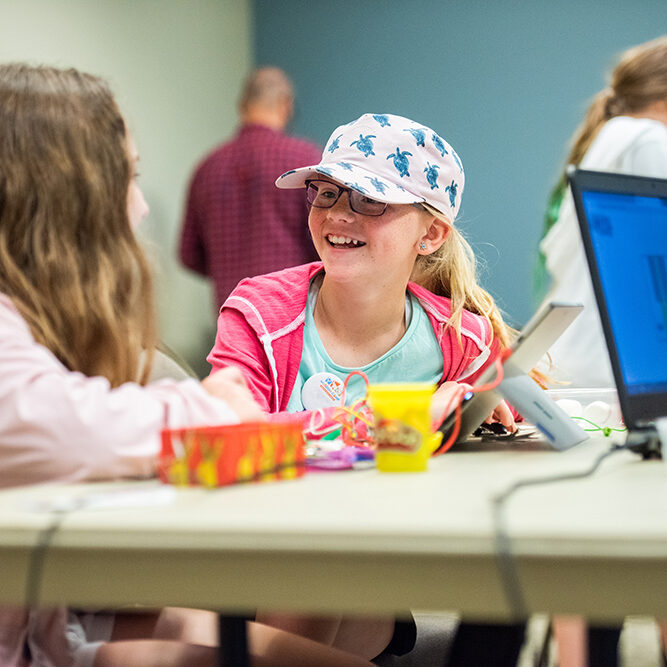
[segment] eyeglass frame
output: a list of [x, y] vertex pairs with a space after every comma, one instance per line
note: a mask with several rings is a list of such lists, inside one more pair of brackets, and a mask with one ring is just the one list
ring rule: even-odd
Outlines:
[[[382, 215], [386, 212], [388, 205], [386, 202], [381, 202], [370, 197], [358, 190], [340, 185], [331, 181], [327, 181], [322, 179], [309, 179], [305, 181], [306, 197], [308, 204], [316, 208], [326, 209], [331, 208], [336, 204], [344, 192], [348, 192], [348, 203], [351, 210], [356, 213], [373, 217], [378, 217]], [[308, 199], [308, 193], [310, 188], [310, 184], [316, 182], [325, 183], [338, 189], [338, 194], [329, 206], [320, 206], [316, 205]], [[367, 198], [385, 206], [380, 213], [370, 213], [357, 210], [353, 204], [352, 197], [350, 193]]]

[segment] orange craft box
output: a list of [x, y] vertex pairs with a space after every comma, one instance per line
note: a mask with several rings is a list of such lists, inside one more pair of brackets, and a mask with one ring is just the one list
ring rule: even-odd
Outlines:
[[231, 484], [255, 481], [269, 481], [291, 479], [302, 476], [305, 471], [305, 449], [302, 420], [289, 416], [282, 416], [267, 422], [251, 422], [238, 424], [177, 429], [166, 429], [161, 432], [162, 443], [158, 463], [158, 475], [162, 482], [180, 486], [199, 485], [212, 488]]

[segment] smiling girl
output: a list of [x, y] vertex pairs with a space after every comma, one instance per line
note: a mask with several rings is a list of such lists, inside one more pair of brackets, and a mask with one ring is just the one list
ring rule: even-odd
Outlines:
[[[319, 164], [286, 172], [275, 182], [279, 188], [304, 188], [310, 205], [309, 230], [321, 261], [242, 281], [221, 308], [215, 345], [208, 358], [215, 372], [232, 365], [241, 369], [257, 401], [267, 412], [298, 411], [326, 406], [313, 397], [311, 378], [326, 377], [340, 383], [354, 370], [362, 370], [372, 383], [393, 381], [426, 382], [438, 385], [431, 412], [440, 421], [460, 383], [472, 384], [508, 343], [509, 331], [490, 295], [476, 283], [474, 253], [454, 225], [465, 181], [462, 164], [454, 149], [429, 127], [400, 116], [385, 114], [367, 114], [333, 131]], [[311, 619], [261, 616], [265, 621], [371, 658], [384, 649], [392, 636], [394, 619]], [[350, 403], [365, 394], [363, 378], [352, 376], [346, 396]], [[502, 402], [492, 416], [512, 431], [515, 427], [510, 409]]]
[[[242, 281], [221, 308], [215, 345], [208, 358], [214, 372], [226, 366], [240, 367], [257, 401], [269, 412], [292, 411], [321, 407], [310, 403], [306, 382], [316, 373], [326, 372], [342, 380], [353, 370], [363, 370], [371, 382], [396, 381], [431, 382], [440, 386], [434, 399], [434, 412], [442, 411], [458, 382], [473, 383], [507, 343], [510, 334], [491, 296], [477, 284], [473, 251], [453, 224], [460, 206], [465, 177], [458, 154], [438, 134], [423, 125], [396, 115], [367, 114], [333, 131], [319, 164], [285, 173], [277, 181], [278, 188], [304, 188], [310, 205], [309, 230], [321, 261]], [[363, 378], [351, 378], [347, 396], [351, 402], [364, 394]], [[495, 417], [513, 429], [512, 415], [502, 403]]]

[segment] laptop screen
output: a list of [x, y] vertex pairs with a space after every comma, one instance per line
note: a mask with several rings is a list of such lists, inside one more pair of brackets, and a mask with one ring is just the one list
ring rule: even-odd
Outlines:
[[667, 181], [579, 170], [571, 174], [571, 182], [594, 287], [626, 423], [637, 425], [667, 413]]

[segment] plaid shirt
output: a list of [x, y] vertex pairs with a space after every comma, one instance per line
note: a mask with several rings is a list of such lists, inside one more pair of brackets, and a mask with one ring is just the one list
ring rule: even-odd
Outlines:
[[281, 191], [274, 184], [277, 177], [291, 169], [316, 164], [320, 161], [321, 151], [313, 144], [261, 125], [245, 125], [231, 141], [217, 148], [200, 163], [191, 182], [180, 245], [180, 259], [186, 267], [213, 279], [218, 307], [242, 278], [266, 273], [317, 259], [307, 226], [307, 207], [303, 189]]

